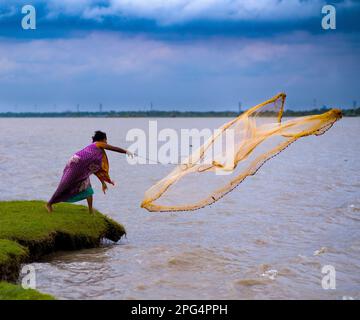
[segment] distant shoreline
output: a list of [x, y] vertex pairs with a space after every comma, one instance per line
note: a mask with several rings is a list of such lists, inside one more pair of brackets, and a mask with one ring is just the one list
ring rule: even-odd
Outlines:
[[[0, 113], [0, 118], [98, 118], [102, 117], [111, 118], [140, 118], [161, 117], [165, 118], [174, 117], [182, 118], [183, 117], [187, 118], [196, 117], [237, 117], [240, 113], [232, 111], [206, 111], [202, 112], [198, 111], [160, 111], [154, 110], [152, 111], [120, 111], [98, 112], [72, 112], [68, 111], [62, 112], [8, 112]], [[285, 110], [283, 116], [286, 117], [294, 117], [311, 115], [323, 113], [331, 109], [324, 108], [319, 109], [305, 110], [302, 111]], [[342, 110], [343, 116], [350, 117], [355, 117], [360, 116], [360, 108], [354, 109], [346, 109]], [[264, 116], [268, 115], [269, 116], [273, 114], [269, 113], [268, 114], [264, 114]]]

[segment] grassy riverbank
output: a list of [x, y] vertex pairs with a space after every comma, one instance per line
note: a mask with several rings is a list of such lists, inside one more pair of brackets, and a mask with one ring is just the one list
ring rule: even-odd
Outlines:
[[[10, 202], [0, 202], [0, 280], [15, 282], [18, 278], [19, 272], [22, 264], [32, 262], [47, 254], [59, 250], [75, 250], [100, 246], [102, 238], [117, 241], [126, 233], [124, 227], [113, 220], [97, 212], [91, 215], [87, 212], [87, 207], [69, 204], [62, 204], [56, 205], [53, 214], [48, 214], [44, 207], [45, 203], [41, 201], [12, 201]], [[19, 287], [0, 282], [0, 299], [13, 299], [16, 295], [20, 299], [42, 297], [35, 291], [24, 290]]]

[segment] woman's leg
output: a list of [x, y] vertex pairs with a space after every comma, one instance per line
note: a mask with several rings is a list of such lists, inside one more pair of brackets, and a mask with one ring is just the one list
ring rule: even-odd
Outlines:
[[88, 197], [87, 196], [87, 200], [89, 211], [89, 213], [93, 213], [93, 197], [92, 195]]

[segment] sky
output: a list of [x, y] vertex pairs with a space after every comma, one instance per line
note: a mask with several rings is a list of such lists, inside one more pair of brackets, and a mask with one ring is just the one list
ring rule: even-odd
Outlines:
[[[317, 0], [92, 0], [0, 1], [0, 112], [47, 111], [76, 110], [78, 104], [81, 111], [97, 111], [101, 102], [104, 110], [149, 110], [151, 103], [156, 110], [189, 110], [206, 111], [238, 110], [239, 101], [245, 110], [281, 92], [287, 93], [287, 108], [297, 110], [326, 106], [330, 107], [351, 108], [356, 100], [360, 106], [360, 1], [350, 0], [327, 1]], [[36, 10], [36, 30], [22, 30], [21, 21], [24, 16], [20, 10], [24, 4], [32, 4]], [[323, 16], [322, 7], [327, 4], [333, 5], [336, 10], [336, 30], [324, 30], [321, 25]]]

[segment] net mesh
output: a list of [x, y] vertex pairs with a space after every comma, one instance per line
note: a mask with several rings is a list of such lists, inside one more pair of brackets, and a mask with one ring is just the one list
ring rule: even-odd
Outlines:
[[308, 116], [282, 121], [285, 100], [286, 96], [283, 92], [276, 96], [248, 110], [236, 118], [224, 124], [211, 135], [206, 142], [193, 152], [176, 167], [169, 174], [146, 191], [141, 207], [153, 212], [195, 210], [214, 203], [236, 187], [247, 177], [255, 174], [265, 162], [279, 153], [296, 140], [304, 136], [324, 134], [342, 115], [340, 110], [334, 109], [322, 114]]

